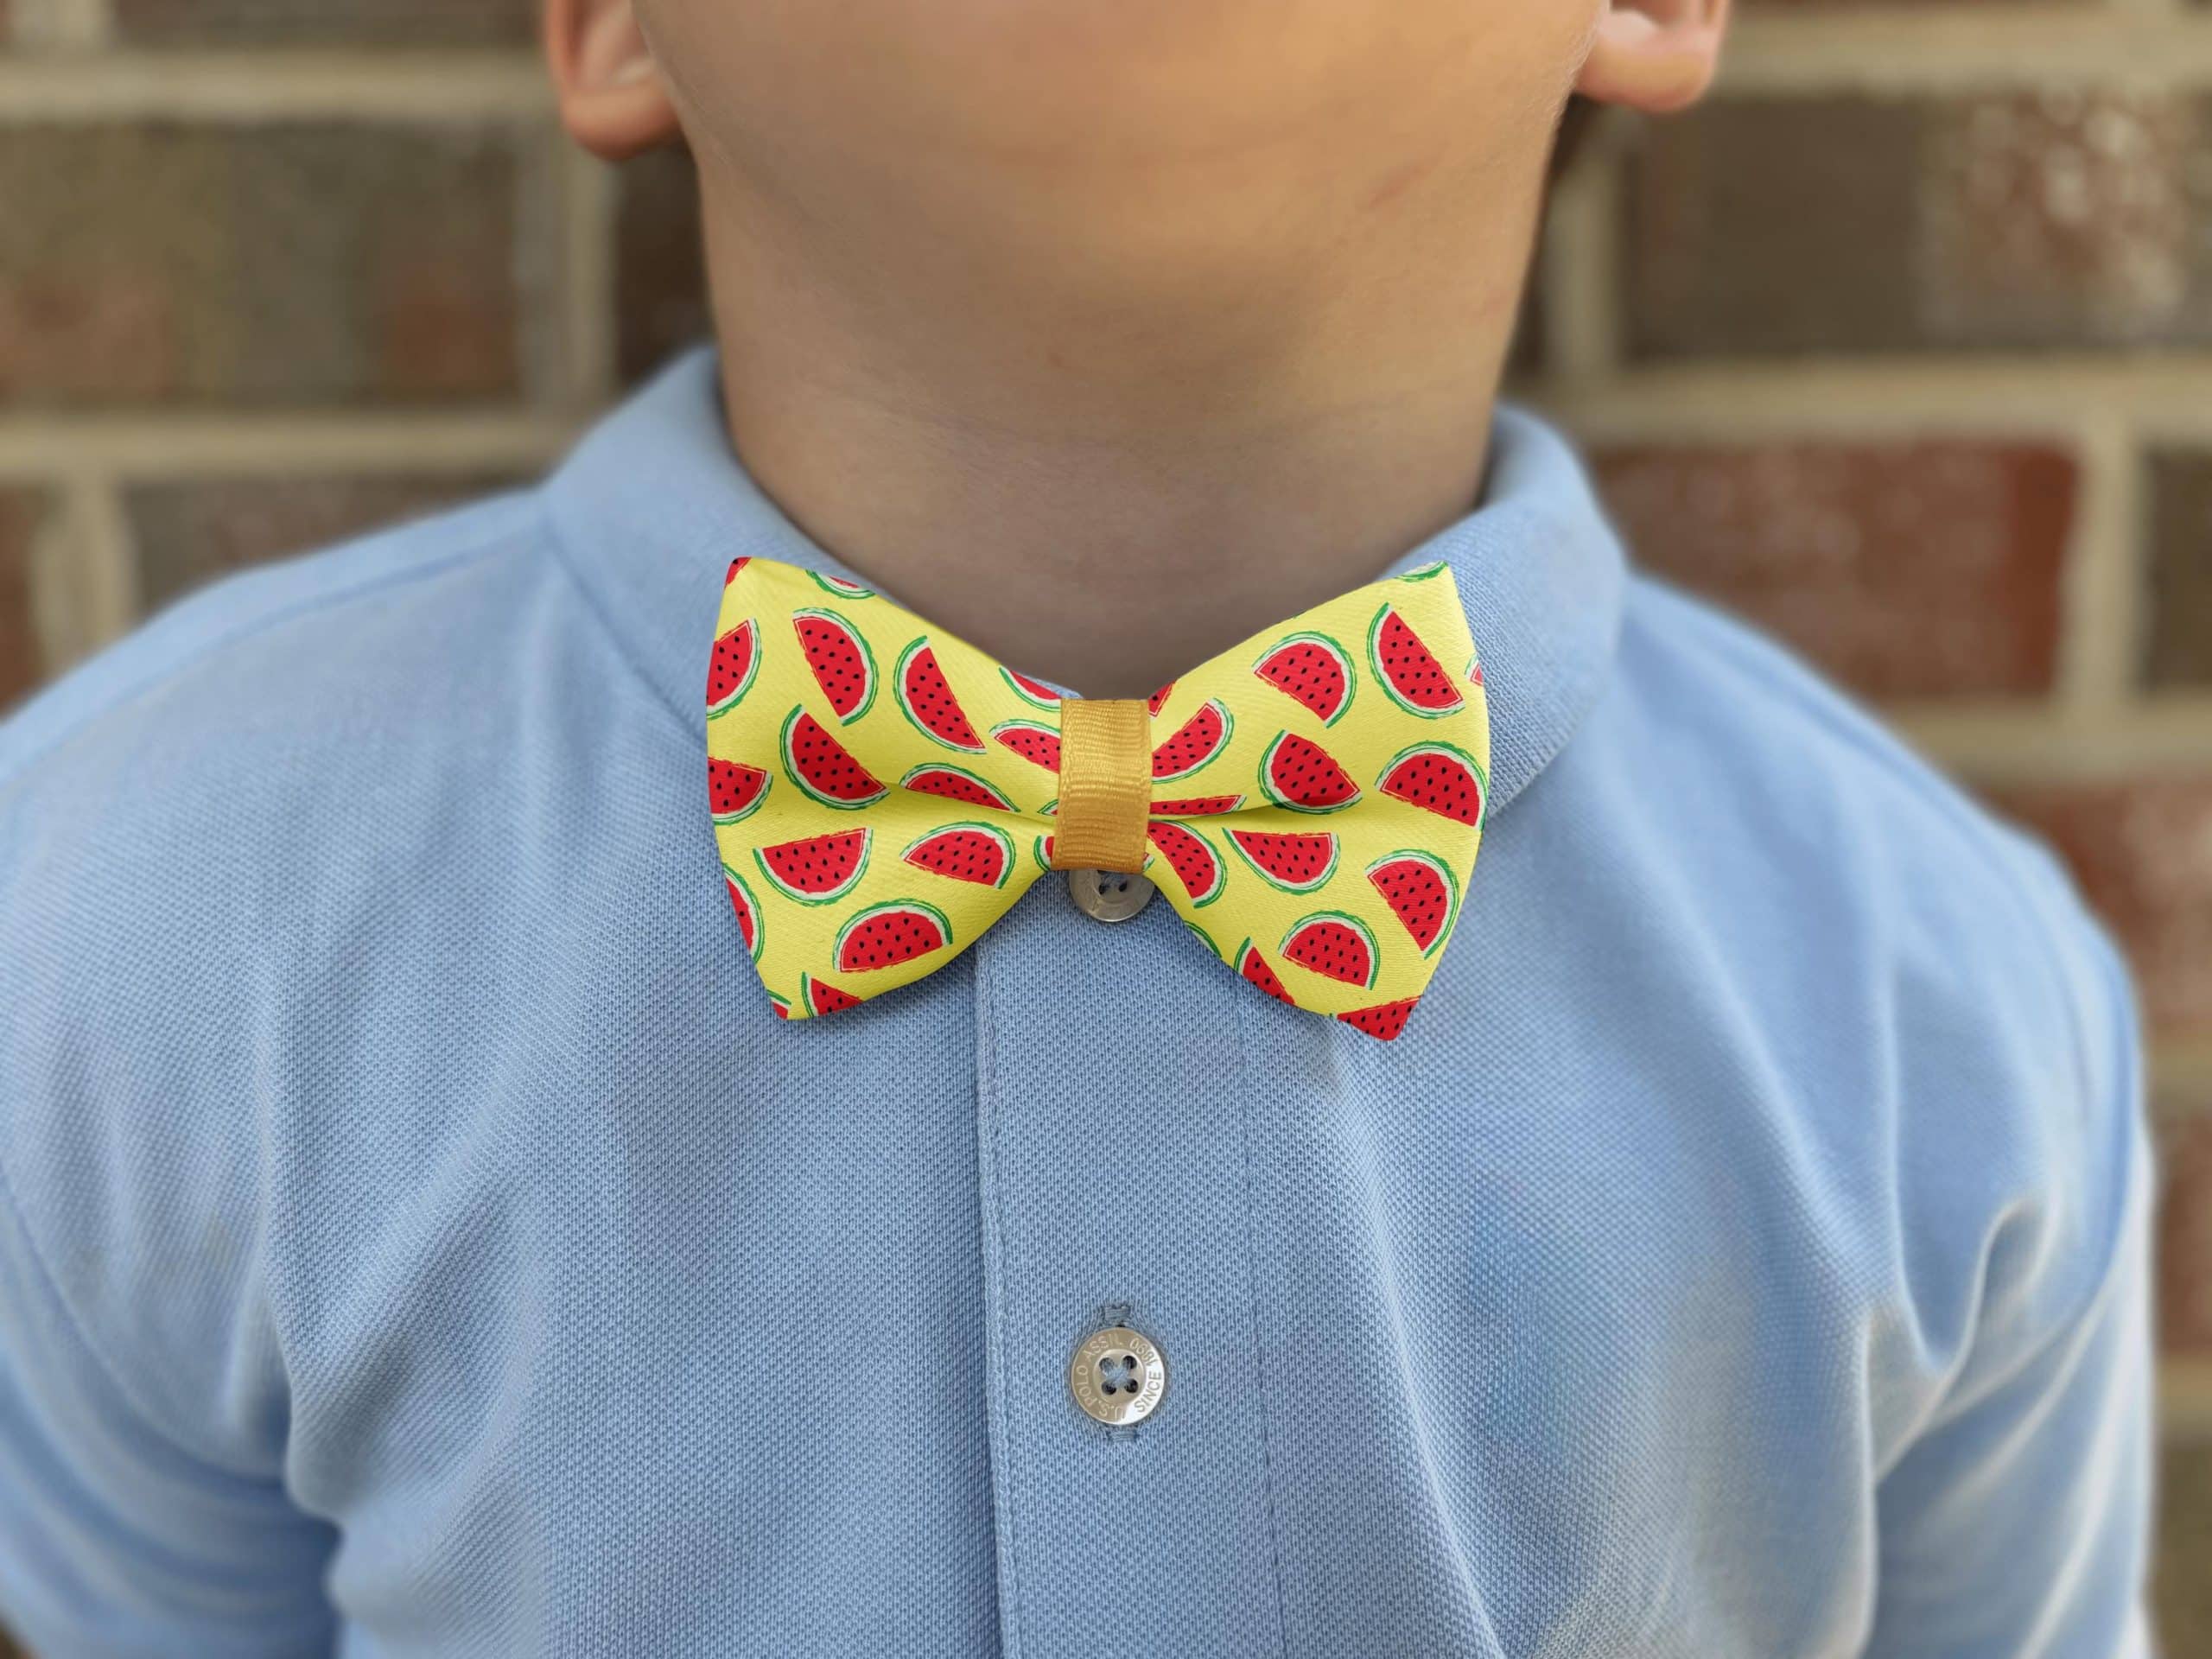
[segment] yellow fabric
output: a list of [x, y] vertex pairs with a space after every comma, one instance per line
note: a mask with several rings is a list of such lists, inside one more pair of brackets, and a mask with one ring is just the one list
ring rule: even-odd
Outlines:
[[1142, 700], [1068, 699], [1060, 704], [1062, 741], [1061, 793], [1052, 868], [1060, 870], [1090, 868], [1126, 873], [1141, 872], [1146, 857], [1151, 785], [1149, 715]]
[[[708, 690], [709, 793], [730, 898], [768, 994], [788, 1019], [836, 1011], [935, 971], [965, 949], [1052, 866], [1062, 793], [1063, 712], [1082, 723], [1096, 717], [866, 588], [789, 565], [754, 558], [733, 564], [724, 593]], [[1489, 733], [1481, 673], [1449, 569], [1437, 565], [1370, 584], [1309, 610], [1194, 669], [1143, 703], [1150, 779], [1145, 869], [1208, 949], [1270, 995], [1393, 1038], [1434, 970], [1473, 868], [1488, 787]]]

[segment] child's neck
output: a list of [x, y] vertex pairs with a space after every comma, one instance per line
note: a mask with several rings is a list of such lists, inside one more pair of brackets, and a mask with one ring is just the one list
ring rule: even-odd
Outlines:
[[1043, 283], [982, 283], [942, 298], [842, 280], [759, 237], [716, 227], [709, 213], [728, 420], [748, 470], [798, 524], [854, 569], [1001, 660], [1093, 696], [1138, 696], [1250, 633], [1374, 576], [1392, 559], [1471, 509], [1479, 493], [1494, 395], [1522, 269], [1513, 238], [1499, 238], [1488, 269], [1337, 270], [1326, 284], [1284, 283], [1272, 299], [1248, 284], [1206, 284], [1167, 302], [1101, 307], [1095, 295], [1060, 302]]

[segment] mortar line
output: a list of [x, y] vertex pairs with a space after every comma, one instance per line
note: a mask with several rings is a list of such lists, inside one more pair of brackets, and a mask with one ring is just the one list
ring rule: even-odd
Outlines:
[[552, 105], [537, 56], [520, 50], [459, 48], [366, 52], [258, 49], [232, 52], [114, 53], [81, 58], [0, 59], [0, 125], [54, 121], [171, 118], [248, 121], [359, 118], [469, 123], [543, 118]]
[[618, 389], [618, 306], [616, 259], [620, 192], [614, 170], [579, 149], [568, 149], [563, 172], [565, 213], [565, 320], [569, 369], [569, 401], [578, 409], [595, 408], [611, 401]]
[[365, 414], [113, 416], [19, 416], [0, 418], [0, 479], [40, 480], [83, 467], [134, 480], [206, 475], [267, 476], [392, 472], [466, 473], [490, 467], [537, 465], [559, 454], [574, 438], [576, 424], [572, 416], [504, 411], [472, 416], [396, 411]]
[[1732, 35], [1719, 83], [1725, 94], [1853, 91], [1883, 98], [1904, 93], [2094, 84], [2139, 92], [2194, 88], [2212, 71], [2212, 18], [2164, 8], [2116, 10], [2107, 4], [2065, 15], [2038, 5], [1979, 8], [1956, 14], [1902, 6], [1827, 16], [1744, 18]]
[[2096, 409], [2088, 413], [2079, 441], [2081, 489], [2063, 578], [2056, 701], [2061, 717], [2071, 724], [2094, 721], [2124, 711], [2135, 680], [2139, 620], [2139, 556], [2145, 534], [2142, 461], [2133, 430], [2122, 414]]

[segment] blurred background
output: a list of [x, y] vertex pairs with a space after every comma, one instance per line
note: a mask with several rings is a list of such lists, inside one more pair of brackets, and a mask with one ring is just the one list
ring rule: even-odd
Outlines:
[[[1512, 387], [1578, 431], [1643, 562], [1768, 626], [1884, 711], [1937, 760], [2059, 847], [2133, 959], [2156, 1050], [2155, 1108], [2163, 1148], [2164, 1619], [2173, 1659], [2212, 1659], [2212, 8], [2203, 0], [1927, 0], [1881, 10], [1842, 0], [1747, 0], [1719, 97], [1675, 124], [1599, 125], [1554, 200]], [[689, 173], [674, 155], [609, 172], [569, 152], [550, 118], [531, 41], [536, 0], [0, 0], [0, 708], [211, 575], [535, 475], [593, 413], [704, 327]]]

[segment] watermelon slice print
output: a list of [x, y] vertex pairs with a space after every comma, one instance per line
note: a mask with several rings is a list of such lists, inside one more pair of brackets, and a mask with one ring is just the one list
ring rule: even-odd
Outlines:
[[709, 765], [711, 821], [719, 825], [733, 824], [752, 815], [766, 799], [772, 780], [765, 770], [730, 760], [709, 758]]
[[1156, 718], [1167, 700], [1172, 696], [1176, 682], [1170, 681], [1159, 688], [1147, 698], [1147, 716]]
[[876, 671], [872, 654], [862, 635], [842, 616], [827, 610], [802, 610], [793, 613], [793, 626], [811, 673], [841, 724], [850, 724], [868, 712], [876, 695]]
[[1359, 918], [1341, 912], [1324, 911], [1302, 918], [1287, 931], [1278, 949], [1285, 960], [1321, 976], [1363, 988], [1372, 988], [1378, 970], [1379, 953], [1371, 931]]
[[1246, 798], [1241, 794], [1224, 795], [1180, 798], [1154, 802], [1149, 809], [1151, 817], [1172, 817], [1224, 815], [1239, 810]]
[[784, 767], [796, 786], [818, 804], [839, 810], [861, 809], [883, 798], [888, 791], [802, 706], [787, 715], [779, 737]]
[[1208, 906], [1220, 897], [1225, 884], [1225, 869], [1222, 861], [1205, 839], [1181, 824], [1156, 821], [1148, 826], [1147, 836], [1171, 866], [1195, 908]]
[[1466, 825], [1478, 825], [1483, 820], [1488, 783], [1482, 767], [1465, 751], [1447, 744], [1430, 743], [1414, 746], [1400, 753], [1387, 764], [1376, 785], [1382, 793]]
[[1265, 882], [1281, 891], [1297, 893], [1313, 892], [1324, 885], [1335, 874], [1339, 855], [1338, 840], [1334, 833], [1272, 832], [1231, 829], [1225, 832], [1232, 848]]
[[707, 690], [707, 710], [709, 720], [717, 717], [736, 705], [752, 687], [759, 670], [758, 630], [754, 620], [748, 619], [718, 637], [711, 657]]
[[801, 980], [801, 998], [815, 1016], [822, 1016], [859, 1007], [866, 999], [803, 973]]
[[1399, 1001], [1340, 1014], [1336, 1018], [1380, 1040], [1391, 1041], [1402, 1034], [1411, 1014], [1421, 998], [1417, 995]]
[[726, 588], [734, 582], [742, 570], [750, 562], [750, 556], [741, 556], [731, 563], [726, 572], [725, 583]]
[[1036, 836], [1033, 843], [1033, 854], [1040, 870], [1047, 872], [1051, 871], [1055, 836], [1048, 834]]
[[946, 879], [1002, 888], [1015, 862], [1013, 841], [1003, 830], [982, 823], [956, 823], [930, 832], [908, 845], [900, 855], [903, 862]]
[[1377, 680], [1390, 697], [1408, 712], [1425, 718], [1442, 718], [1464, 708], [1464, 699], [1448, 673], [1392, 605], [1386, 603], [1374, 618], [1369, 631], [1369, 660]]
[[864, 973], [893, 967], [949, 947], [954, 936], [944, 912], [919, 899], [904, 899], [868, 906], [848, 920], [836, 937], [833, 960], [839, 972]]
[[757, 963], [760, 955], [764, 933], [759, 909], [749, 888], [734, 868], [724, 862], [722, 868], [728, 893], [745, 944], [752, 959]]
[[1016, 810], [1009, 798], [982, 778], [963, 768], [949, 764], [938, 763], [915, 767], [900, 779], [900, 787], [912, 791], [938, 797], [966, 805], [1009, 812]]
[[791, 1017], [791, 1004], [790, 1001], [770, 989], [767, 994], [778, 1020], [789, 1020]]
[[1186, 918], [1184, 921], [1186, 927], [1192, 934], [1204, 943], [1210, 953], [1218, 959], [1221, 954], [1217, 944], [1211, 934], [1197, 923]]
[[1451, 934], [1460, 900], [1457, 878], [1448, 863], [1421, 849], [1406, 849], [1389, 854], [1369, 866], [1364, 873], [1424, 956], [1433, 954]]
[[1276, 805], [1304, 813], [1328, 813], [1347, 808], [1361, 797], [1361, 788], [1325, 750], [1301, 735], [1285, 731], [1269, 745], [1261, 761], [1260, 779], [1263, 793]]
[[1446, 560], [1437, 559], [1416, 566], [1401, 574], [1400, 580], [1410, 583], [1429, 580], [1440, 574], [1446, 568]]
[[1334, 724], [1351, 705], [1356, 684], [1351, 662], [1338, 643], [1325, 635], [1311, 632], [1289, 634], [1276, 643], [1252, 668], [1254, 675], [1294, 698], [1325, 726]]
[[1217, 698], [1205, 702], [1174, 734], [1154, 749], [1152, 759], [1152, 779], [1156, 783], [1181, 778], [1194, 772], [1214, 760], [1227, 745], [1233, 729], [1233, 719], [1225, 705]]
[[874, 590], [853, 581], [820, 571], [810, 570], [806, 573], [816, 584], [829, 592], [844, 598], [857, 600], [871, 599], [877, 596]]
[[1239, 946], [1231, 961], [1243, 978], [1279, 1001], [1295, 1007], [1295, 1001], [1255, 946], [1248, 938]]
[[1027, 720], [1012, 720], [998, 723], [990, 729], [993, 739], [1027, 761], [1057, 772], [1060, 766], [1061, 739], [1059, 732], [1052, 727]]
[[860, 880], [868, 865], [874, 831], [865, 828], [800, 839], [753, 849], [755, 861], [768, 882], [787, 899], [809, 906], [826, 905], [845, 897]]
[[1006, 683], [1020, 697], [1038, 708], [1056, 709], [1062, 700], [1059, 694], [1041, 683], [1002, 666], [1000, 672]]
[[925, 636], [911, 642], [900, 654], [894, 673], [894, 690], [902, 713], [917, 729], [944, 747], [971, 753], [981, 753], [985, 747], [957, 702]]

